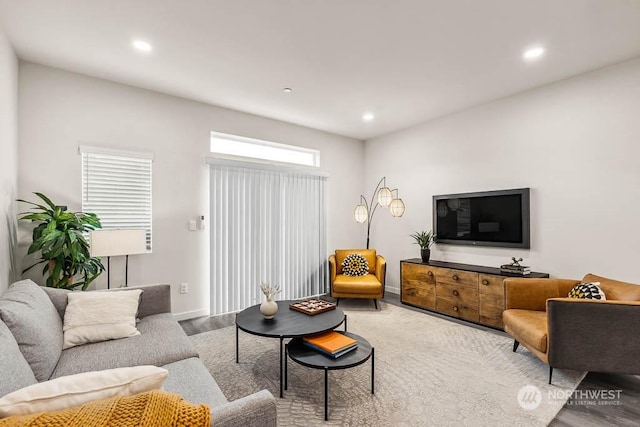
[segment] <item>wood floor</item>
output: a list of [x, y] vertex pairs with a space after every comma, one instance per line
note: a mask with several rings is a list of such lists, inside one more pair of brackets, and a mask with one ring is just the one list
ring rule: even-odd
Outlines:
[[[587, 404], [590, 399], [572, 401], [571, 398], [550, 424], [553, 427], [563, 427], [640, 426], [640, 376], [588, 373], [576, 390], [587, 390], [620, 391], [619, 404], [615, 405], [595, 404]], [[217, 316], [197, 318], [179, 322], [188, 336], [234, 325], [235, 313]], [[498, 334], [504, 334], [499, 331], [466, 322], [435, 313], [428, 312], [401, 304], [399, 295], [387, 293], [384, 300], [385, 302], [430, 315], [445, 318], [452, 321]], [[363, 300], [363, 304], [369, 303]]]

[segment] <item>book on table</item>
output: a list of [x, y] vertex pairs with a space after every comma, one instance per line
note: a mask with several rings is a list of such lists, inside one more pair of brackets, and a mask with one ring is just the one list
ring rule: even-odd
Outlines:
[[335, 358], [339, 357], [357, 348], [357, 341], [339, 332], [331, 331], [329, 332], [303, 338], [303, 343], [307, 346], [328, 356]]
[[515, 266], [507, 264], [508, 265], [501, 265], [500, 268], [501, 272], [509, 273], [513, 274], [526, 275], [531, 273], [531, 268], [528, 266]]
[[319, 353], [331, 358], [336, 359], [354, 350], [358, 347], [357, 343], [352, 345], [352, 346], [334, 353], [329, 353], [324, 350], [309, 343], [303, 341], [303, 344], [308, 347]]

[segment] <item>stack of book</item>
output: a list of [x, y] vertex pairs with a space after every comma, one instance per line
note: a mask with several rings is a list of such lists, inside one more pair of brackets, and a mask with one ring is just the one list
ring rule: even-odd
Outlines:
[[502, 273], [514, 274], [521, 275], [527, 275], [531, 273], [531, 270], [529, 266], [515, 266], [510, 264], [500, 265], [500, 269]]
[[335, 359], [356, 349], [358, 344], [356, 340], [335, 331], [333, 331], [322, 334], [303, 338], [303, 344], [320, 353]]

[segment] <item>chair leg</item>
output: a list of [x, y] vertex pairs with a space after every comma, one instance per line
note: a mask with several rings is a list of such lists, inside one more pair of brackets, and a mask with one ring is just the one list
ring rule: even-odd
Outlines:
[[378, 309], [377, 300], [377, 299], [372, 300], [374, 301], [374, 305], [376, 310]]
[[340, 301], [340, 299], [338, 298], [336, 298], [336, 306], [338, 306]]
[[552, 381], [553, 367], [551, 366], [549, 366], [549, 383], [551, 386]]
[[513, 348], [513, 352], [516, 352], [518, 348], [520, 343], [516, 340], [514, 340]]

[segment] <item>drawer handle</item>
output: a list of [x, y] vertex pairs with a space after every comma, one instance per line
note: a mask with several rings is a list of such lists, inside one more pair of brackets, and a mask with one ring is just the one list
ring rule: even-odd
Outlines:
[[454, 290], [453, 293], [454, 296], [459, 296], [459, 292], [456, 290]]
[[433, 272], [432, 271], [428, 271], [428, 273], [426, 273], [430, 276], [433, 276]]
[[453, 280], [457, 281], [459, 278], [457, 275], [454, 275], [452, 276]]
[[457, 306], [455, 306], [454, 305], [453, 310], [457, 312], [459, 310]]
[[489, 283], [490, 282], [486, 279], [483, 279], [482, 282], [483, 285], [488, 285]]

